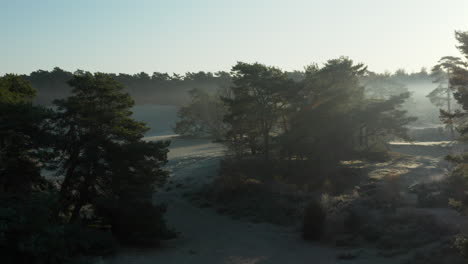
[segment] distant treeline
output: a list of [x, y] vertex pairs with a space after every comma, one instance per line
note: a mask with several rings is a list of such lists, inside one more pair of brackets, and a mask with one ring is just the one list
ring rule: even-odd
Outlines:
[[[154, 72], [152, 75], [143, 72], [131, 75], [122, 73], [116, 74], [109, 74], [117, 81], [123, 84], [127, 92], [134, 98], [137, 105], [148, 104], [179, 105], [178, 106], [187, 104], [190, 100], [188, 91], [195, 89], [200, 89], [210, 93], [215, 93], [228, 88], [232, 85], [231, 80], [231, 74], [228, 72], [220, 71], [215, 73], [199, 71], [200, 72], [189, 72], [183, 75]], [[68, 97], [71, 92], [71, 88], [66, 82], [73, 78], [73, 73], [55, 67], [52, 71], [38, 70], [20, 77], [26, 80], [38, 91], [38, 95], [34, 102], [46, 105], [51, 104], [53, 100]], [[420, 72], [414, 73], [408, 73], [403, 70], [398, 70], [394, 73], [388, 73], [379, 74], [370, 72], [364, 78], [368, 78], [372, 79], [378, 76], [380, 80], [385, 79], [392, 82], [403, 83], [407, 83], [422, 80], [427, 80], [431, 78], [424, 68]], [[298, 81], [304, 78], [304, 71], [294, 71], [292, 72], [287, 72], [288, 77], [294, 80]]]
[[[189, 72], [184, 75], [161, 73], [156, 72], [151, 75], [143, 72], [134, 75], [124, 74], [110, 74], [112, 78], [124, 85], [125, 89], [134, 99], [137, 104], [153, 104], [176, 105], [183, 105], [189, 101], [188, 91], [195, 88], [201, 89], [210, 93], [229, 86], [230, 84], [230, 75], [226, 72], [220, 72], [214, 73], [201, 71], [196, 73]], [[65, 71], [57, 67], [50, 71], [41, 70], [35, 71], [28, 75], [20, 76], [24, 79], [30, 82], [31, 86], [39, 91], [35, 103], [49, 105], [55, 99], [65, 98], [71, 94], [71, 87], [66, 83], [72, 79], [74, 73]]]

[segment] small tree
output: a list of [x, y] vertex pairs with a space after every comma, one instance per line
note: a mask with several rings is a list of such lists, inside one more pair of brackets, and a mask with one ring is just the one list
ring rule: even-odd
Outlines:
[[200, 89], [193, 89], [189, 92], [191, 97], [191, 102], [186, 106], [181, 107], [178, 113], [179, 120], [174, 128], [174, 132], [183, 136], [202, 137], [210, 137], [219, 140], [223, 138], [225, 133], [225, 126], [223, 123], [223, 118], [226, 112], [224, 105], [218, 96], [208, 94], [208, 93]]

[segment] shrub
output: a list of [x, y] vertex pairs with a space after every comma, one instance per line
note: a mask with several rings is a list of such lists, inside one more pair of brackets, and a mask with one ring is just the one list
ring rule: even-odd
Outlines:
[[362, 225], [362, 221], [361, 216], [357, 211], [358, 210], [350, 210], [345, 219], [344, 220], [344, 226], [345, 230], [349, 233], [355, 233], [360, 231]]
[[328, 193], [334, 195], [339, 195], [350, 191], [354, 189], [360, 182], [368, 176], [362, 172], [362, 169], [342, 166], [338, 166], [335, 171], [326, 176], [327, 180], [324, 183], [323, 189]]
[[118, 249], [118, 244], [116, 240], [110, 231], [99, 230], [92, 228], [87, 228], [76, 224], [77, 225], [68, 225], [65, 230], [65, 234], [67, 238], [66, 242], [70, 252], [77, 255], [84, 253], [89, 256], [101, 256], [113, 254]]
[[455, 238], [454, 242], [454, 246], [460, 253], [464, 258], [468, 258], [468, 238], [465, 236], [461, 235], [457, 235]]
[[149, 202], [144, 202], [134, 201], [130, 202], [120, 203], [118, 207], [113, 209], [111, 220], [112, 232], [123, 244], [138, 246], [151, 246], [158, 245], [161, 240], [170, 239], [176, 236], [175, 232], [167, 228], [165, 220], [163, 216], [166, 211], [166, 205], [154, 205]]
[[324, 231], [326, 216], [326, 212], [322, 205], [318, 201], [314, 201], [309, 203], [304, 212], [303, 229], [303, 238], [306, 240], [319, 240], [322, 236]]
[[396, 173], [390, 173], [392, 174], [385, 175], [383, 179], [384, 180], [378, 189], [378, 191], [375, 196], [375, 198], [380, 204], [386, 206], [384, 207], [392, 211], [397, 208], [401, 201], [401, 197], [400, 192], [401, 188], [400, 183], [400, 177], [402, 176]]
[[83, 256], [102, 255], [113, 253], [116, 248], [116, 244], [111, 234], [97, 230], [90, 229], [77, 225], [68, 224], [54, 217], [53, 213], [56, 206], [56, 199], [55, 195], [46, 193], [35, 193], [30, 196], [23, 197], [13, 196], [0, 196], [0, 253], [3, 263], [52, 264], [56, 264], [67, 263], [72, 260], [76, 260]]

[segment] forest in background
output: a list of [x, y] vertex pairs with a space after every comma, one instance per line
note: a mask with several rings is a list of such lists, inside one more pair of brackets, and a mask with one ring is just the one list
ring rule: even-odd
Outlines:
[[[144, 72], [132, 75], [128, 74], [108, 74], [114, 79], [123, 84], [125, 90], [134, 98], [136, 105], [153, 104], [182, 106], [190, 102], [189, 91], [193, 89], [200, 89], [211, 94], [228, 89], [232, 83], [232, 78], [229, 72], [218, 71], [214, 73], [201, 71], [199, 72], [189, 72], [183, 75], [154, 72], [150, 75]], [[69, 96], [72, 88], [66, 83], [72, 78], [74, 73], [78, 73], [81, 71], [71, 72], [55, 67], [52, 71], [42, 70], [38, 70], [26, 75], [20, 75], [23, 79], [29, 81], [32, 87], [38, 91], [38, 95], [33, 101], [39, 104], [47, 105], [51, 104], [54, 99], [59, 99]], [[398, 70], [394, 73], [384, 73], [380, 74], [369, 71], [367, 76], [363, 77], [362, 81], [371, 85], [373, 93], [385, 96], [403, 91], [405, 85], [428, 81], [432, 83], [433, 79], [424, 67], [420, 72], [414, 73], [408, 73], [402, 69]], [[285, 74], [293, 80], [299, 81], [305, 78], [305, 71], [292, 71]]]
[[[144, 72], [136, 74], [108, 74], [114, 79], [123, 84], [124, 90], [130, 94], [135, 101], [134, 116], [138, 120], [146, 122], [151, 129], [145, 134], [149, 136], [171, 134], [176, 125], [177, 119], [177, 112], [180, 108], [189, 105], [195, 90], [204, 92], [208, 95], [218, 97], [226, 93], [232, 83], [231, 73], [221, 71], [213, 73], [200, 71], [201, 72], [191, 72], [181, 75], [155, 72], [151, 75]], [[361, 83], [366, 89], [366, 96], [376, 98], [383, 98], [409, 91], [411, 95], [402, 106], [406, 110], [413, 116], [418, 116], [418, 120], [410, 125], [421, 129], [410, 132], [420, 139], [436, 137], [440, 133], [436, 131], [442, 125], [439, 118], [439, 105], [432, 104], [427, 96], [436, 86], [434, 76], [423, 67], [419, 72], [409, 73], [402, 69], [395, 72], [376, 73], [368, 70], [365, 75], [359, 77]], [[22, 78], [29, 81], [32, 87], [39, 92], [34, 100], [36, 104], [50, 105], [54, 99], [64, 98], [70, 94], [71, 88], [67, 83], [74, 74], [56, 67], [52, 71], [38, 70], [26, 75], [21, 75]], [[286, 76], [295, 81], [302, 81], [305, 77], [305, 70], [289, 72], [285, 71]]]

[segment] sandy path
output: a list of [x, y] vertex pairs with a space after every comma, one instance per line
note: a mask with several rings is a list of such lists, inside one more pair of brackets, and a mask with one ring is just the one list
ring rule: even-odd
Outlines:
[[162, 248], [142, 250], [125, 249], [116, 256], [104, 263], [115, 264], [131, 263], [139, 264], [162, 263], [166, 264], [177, 263], [194, 263], [198, 264], [217, 263], [237, 264], [276, 263], [370, 263], [394, 263], [389, 259], [375, 259], [375, 252], [362, 250], [358, 258], [352, 261], [347, 260], [341, 261], [336, 259], [338, 254], [347, 251], [304, 242], [300, 237], [300, 233], [292, 228], [282, 227], [264, 223], [258, 224], [251, 223], [241, 220], [235, 220], [227, 216], [217, 214], [212, 208], [198, 208], [183, 198], [182, 194], [186, 191], [196, 189], [202, 184], [211, 180], [216, 174], [219, 161], [223, 154], [223, 146], [204, 140], [186, 140], [176, 139], [172, 141], [168, 167], [171, 171], [171, 187], [183, 182], [184, 186], [155, 194], [155, 200], [159, 202], [164, 201], [169, 204], [167, 218], [169, 224], [182, 234], [179, 238], [165, 242]]

